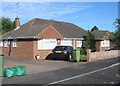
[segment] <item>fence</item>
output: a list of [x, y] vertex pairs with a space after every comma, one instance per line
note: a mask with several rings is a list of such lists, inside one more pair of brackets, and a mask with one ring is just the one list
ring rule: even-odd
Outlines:
[[99, 60], [113, 58], [120, 57], [120, 52], [119, 54], [120, 50], [116, 50], [106, 51], [95, 52], [91, 52], [91, 50], [88, 50], [87, 52], [88, 58], [89, 56], [88, 60], [89, 62]]

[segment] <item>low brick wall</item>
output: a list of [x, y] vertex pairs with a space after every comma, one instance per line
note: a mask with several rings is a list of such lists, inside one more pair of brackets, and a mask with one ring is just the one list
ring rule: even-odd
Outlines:
[[116, 58], [116, 57], [120, 56], [119, 51], [120, 53], [120, 50], [112, 50], [110, 51], [106, 51], [94, 52], [90, 52], [89, 50], [88, 55], [89, 59], [88, 60], [89, 62], [99, 60], [112, 58]]

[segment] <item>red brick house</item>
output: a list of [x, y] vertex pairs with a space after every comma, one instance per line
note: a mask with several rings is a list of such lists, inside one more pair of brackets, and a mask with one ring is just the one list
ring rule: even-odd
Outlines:
[[86, 30], [82, 29], [82, 28], [75, 25], [71, 23], [63, 22], [56, 21], [52, 20], [38, 19], [36, 18], [20, 26], [19, 25], [19, 18], [16, 18], [16, 28], [13, 30], [3, 35], [1, 40], [0, 45], [2, 49], [2, 53], [6, 56], [9, 56], [23, 58], [30, 58], [34, 59], [35, 57], [35, 56], [39, 55], [40, 57], [44, 59], [51, 51], [55, 46], [64, 45], [69, 45], [74, 47], [75, 48], [80, 47], [82, 46], [83, 36], [87, 35], [86, 34]]
[[111, 33], [110, 32], [106, 30], [107, 31], [103, 30], [96, 30], [92, 32], [95, 38], [96, 42], [96, 51], [104, 51], [111, 48], [112, 44], [109, 39]]

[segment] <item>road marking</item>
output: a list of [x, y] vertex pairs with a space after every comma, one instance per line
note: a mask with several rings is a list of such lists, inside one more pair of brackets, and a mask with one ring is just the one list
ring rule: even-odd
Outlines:
[[49, 85], [56, 84], [67, 81], [81, 77], [91, 74], [104, 70], [112, 67], [120, 65], [120, 63], [117, 63], [113, 64], [110, 66], [100, 69], [90, 72], [83, 74], [72, 77], [61, 80], [50, 83], [47, 84], [47, 86]]

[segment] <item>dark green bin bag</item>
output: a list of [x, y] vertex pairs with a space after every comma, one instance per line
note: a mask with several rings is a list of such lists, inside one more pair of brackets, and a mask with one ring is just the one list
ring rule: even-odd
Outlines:
[[5, 68], [5, 69], [4, 73], [6, 77], [10, 78], [11, 77], [16, 76], [16, 73], [15, 68], [11, 67], [13, 68]]
[[19, 76], [25, 76], [26, 74], [26, 70], [25, 66], [16, 66], [15, 68], [16, 72], [16, 75]]

